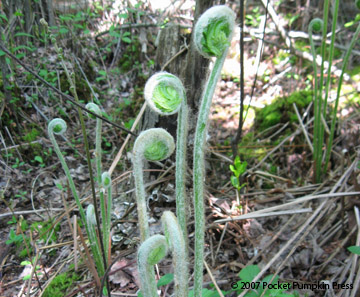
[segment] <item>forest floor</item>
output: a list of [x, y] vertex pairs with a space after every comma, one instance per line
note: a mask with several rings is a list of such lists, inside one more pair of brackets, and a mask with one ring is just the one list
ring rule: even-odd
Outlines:
[[[240, 66], [239, 29], [235, 35], [212, 105], [206, 159], [206, 217], [204, 286], [209, 290], [203, 296], [237, 296], [245, 292], [239, 288], [239, 271], [250, 265], [257, 265], [258, 282], [271, 274], [282, 284], [289, 283], [293, 289], [284, 290], [283, 296], [359, 296], [360, 267], [357, 256], [348, 251], [347, 247], [360, 244], [360, 224], [358, 211], [360, 186], [359, 147], [360, 143], [359, 48], [355, 48], [342, 91], [332, 157], [321, 183], [315, 183], [311, 143], [313, 127], [313, 106], [306, 100], [312, 97], [312, 63], [287, 49], [269, 14], [262, 55], [258, 50], [261, 45], [261, 20], [266, 11], [258, 2], [249, 1], [246, 10], [244, 61], [246, 117], [238, 150], [241, 162], [248, 162], [240, 181], [244, 186], [239, 193], [232, 184], [229, 166], [233, 164], [231, 141], [238, 129], [240, 109]], [[47, 135], [47, 121], [60, 116], [67, 120], [68, 130], [64, 138], [58, 140], [85, 206], [90, 202], [90, 182], [78, 115], [73, 105], [60, 99], [39, 80], [13, 61], [9, 64], [12, 101], [5, 101], [5, 89], [1, 95], [1, 127], [0, 226], [1, 296], [96, 296], [96, 283], [86, 264], [86, 256], [74, 255], [74, 239], [72, 227], [75, 212], [70, 210], [74, 203], [64, 174]], [[84, 15], [64, 14], [58, 19], [68, 38], [61, 41], [68, 67], [80, 78], [77, 87], [82, 102], [98, 98], [109, 120], [130, 129], [136, 120], [143, 102], [142, 93], [145, 81], [154, 71], [155, 43], [157, 28], [148, 28], [146, 40], [139, 29], [133, 28], [128, 35], [105, 22], [95, 23], [101, 18], [114, 21], [116, 13], [100, 14], [89, 21]], [[139, 239], [130, 153], [134, 139], [130, 139], [113, 174], [112, 263], [109, 279], [112, 296], [137, 296], [139, 285], [136, 263], [136, 255]], [[175, 211], [174, 168], [161, 175], [150, 165], [150, 182], [147, 188], [152, 233], [161, 232], [160, 218], [165, 209]], [[31, 59], [18, 58], [46, 81], [65, 92], [69, 87], [57, 60], [57, 54], [51, 45], [41, 45], [31, 53]], [[292, 1], [283, 1], [276, 9], [282, 27], [292, 36], [308, 31], [304, 26], [309, 18], [322, 15], [313, 7], [294, 6]], [[110, 167], [127, 134], [105, 123], [103, 130], [103, 168]], [[136, 12], [148, 16], [147, 21], [166, 17], [143, 5], [130, 10], [120, 9], [117, 13], [127, 22], [137, 23]], [[191, 26], [191, 6], [171, 12], [182, 25]], [[171, 262], [168, 258], [157, 266], [158, 278], [173, 272]], [[308, 39], [292, 38], [293, 45], [299, 51], [309, 52]], [[190, 267], [193, 262], [194, 222], [189, 219]], [[160, 287], [161, 296], [172, 296], [172, 283]], [[340, 69], [343, 50], [337, 48], [335, 64]], [[268, 115], [263, 113], [264, 107], [281, 102]], [[339, 40], [349, 40], [348, 31], [342, 30]], [[95, 132], [88, 129], [90, 143], [94, 143]], [[239, 4], [233, 1], [227, 4], [238, 12]], [[144, 55], [139, 49], [145, 42], [149, 51]], [[342, 19], [341, 28], [356, 15]], [[330, 109], [335, 95], [332, 88], [329, 99]], [[275, 296], [276, 291], [269, 290], [264, 296]], [[86, 119], [87, 129], [93, 126], [91, 119]], [[192, 185], [189, 181], [188, 196], [192, 196]], [[294, 107], [290, 102], [295, 102], [299, 112], [297, 117]], [[336, 73], [332, 76], [334, 84], [339, 79]], [[167, 161], [164, 168], [170, 168], [173, 162]], [[261, 296], [253, 292], [244, 296]], [[95, 32], [108, 32], [99, 36]], [[88, 34], [87, 28], [95, 31]], [[82, 37], [76, 40], [75, 33]]]

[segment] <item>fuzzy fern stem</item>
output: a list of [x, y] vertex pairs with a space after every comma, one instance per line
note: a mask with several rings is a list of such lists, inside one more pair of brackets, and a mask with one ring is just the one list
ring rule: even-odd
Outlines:
[[134, 170], [136, 199], [141, 242], [145, 241], [149, 236], [149, 228], [146, 204], [146, 197], [143, 176], [143, 160], [152, 161], [161, 161], [169, 157], [173, 153], [175, 146], [173, 138], [167, 131], [161, 128], [153, 128], [142, 132], [137, 138], [134, 144], [132, 161]]
[[144, 94], [146, 100], [150, 108], [157, 113], [161, 115], [170, 115], [178, 112], [177, 136], [176, 143], [176, 171], [175, 175], [176, 191], [176, 214], [186, 243], [188, 241], [187, 228], [187, 213], [186, 176], [186, 148], [188, 129], [188, 109], [185, 89], [179, 78], [167, 72], [160, 72], [151, 76], [145, 85]]
[[214, 65], [203, 92], [196, 127], [194, 146], [194, 158], [193, 171], [194, 177], [193, 181], [194, 185], [195, 235], [194, 294], [195, 297], [202, 296], [203, 271], [204, 251], [205, 217], [204, 210], [204, 182], [205, 178], [204, 149], [207, 129], [207, 125], [212, 99], [228, 50], [232, 36], [235, 23], [235, 15], [233, 11], [225, 6], [214, 6], [201, 15], [194, 29], [194, 43], [199, 53], [206, 57], [216, 57]]
[[175, 285], [174, 292], [176, 297], [188, 297], [188, 280], [189, 276], [188, 267], [188, 257], [187, 253], [186, 242], [183, 236], [182, 231], [177, 219], [173, 213], [169, 211], [165, 211], [161, 218], [165, 236], [166, 237], [169, 248], [171, 251], [174, 268], [174, 279]]
[[155, 279], [155, 275], [153, 266], [166, 256], [168, 249], [167, 242], [165, 236], [157, 234], [150, 237], [143, 242], [140, 247], [138, 251], [137, 261], [140, 280], [141, 291], [144, 297], [158, 297], [157, 288]]

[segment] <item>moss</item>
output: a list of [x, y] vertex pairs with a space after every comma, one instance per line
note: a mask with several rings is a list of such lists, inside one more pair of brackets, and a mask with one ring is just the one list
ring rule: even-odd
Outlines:
[[33, 128], [25, 134], [22, 138], [24, 141], [29, 142], [35, 141], [38, 136], [40, 135], [40, 131], [38, 129], [34, 128]]
[[276, 98], [272, 103], [268, 105], [261, 109], [256, 109], [255, 122], [255, 128], [257, 128], [257, 131], [262, 131], [270, 127], [280, 123], [293, 122], [297, 122], [297, 117], [294, 111], [293, 104], [294, 102], [301, 113], [307, 105], [313, 100], [312, 91], [296, 91], [288, 96]]
[[73, 272], [66, 272], [58, 275], [52, 280], [50, 284], [46, 289], [43, 295], [45, 297], [60, 297], [65, 296], [69, 288], [70, 289], [73, 285], [74, 287], [74, 282], [80, 279], [80, 276]]

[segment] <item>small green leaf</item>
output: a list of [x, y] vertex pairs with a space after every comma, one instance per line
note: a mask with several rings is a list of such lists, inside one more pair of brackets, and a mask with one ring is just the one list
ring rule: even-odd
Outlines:
[[233, 187], [238, 188], [239, 186], [239, 181], [237, 177], [233, 176], [231, 176], [231, 182], [233, 186]]
[[165, 275], [161, 277], [157, 283], [157, 287], [164, 286], [172, 282], [174, 278], [174, 274], [168, 273], [170, 274], [165, 274]]
[[24, 261], [22, 261], [21, 264], [22, 266], [31, 265], [32, 263], [30, 261], [26, 260]]
[[256, 265], [251, 265], [242, 269], [239, 274], [239, 278], [243, 280], [245, 282], [251, 282], [256, 276], [260, 271], [260, 268]]
[[102, 70], [101, 71], [100, 69], [99, 74], [105, 77], [107, 76], [107, 75], [106, 71]]
[[63, 27], [62, 26], [59, 30], [60, 35], [61, 34], [65, 34], [69, 32], [69, 30], [67, 28]]
[[5, 14], [0, 14], [0, 18], [4, 19], [4, 20], [8, 21], [8, 19]]
[[43, 163], [43, 160], [41, 156], [35, 156], [34, 160], [40, 163]]
[[121, 18], [125, 18], [124, 19], [128, 18], [128, 14], [126, 13], [121, 13], [123, 14], [119, 14], [120, 19]]
[[31, 37], [35, 37], [33, 35], [23, 32], [17, 32], [19, 33], [15, 33], [14, 36], [15, 37], [22, 36]]
[[122, 37], [122, 41], [124, 41], [126, 43], [130, 44], [132, 42], [130, 38], [126, 37]]
[[351, 246], [347, 248], [349, 251], [355, 254], [360, 255], [360, 246]]
[[29, 274], [25, 276], [24, 275], [23, 280], [29, 280], [31, 275]]

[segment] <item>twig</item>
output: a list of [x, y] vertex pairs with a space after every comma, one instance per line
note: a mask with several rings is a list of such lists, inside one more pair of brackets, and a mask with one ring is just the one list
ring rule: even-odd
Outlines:
[[[298, 204], [307, 201], [316, 199], [329, 198], [334, 198], [348, 196], [355, 196], [360, 195], [360, 192], [339, 192], [337, 193], [331, 193], [316, 195], [311, 195], [300, 198], [295, 199], [294, 201], [279, 205], [256, 211], [253, 212], [248, 215], [254, 215], [267, 212], [276, 210], [286, 208], [289, 206]], [[233, 220], [242, 219], [242, 216], [238, 216], [240, 217], [236, 217], [232, 218]]]
[[22, 211], [17, 211], [6, 213], [0, 214], [0, 219], [4, 219], [3, 218], [15, 215], [26, 215], [35, 213], [40, 212], [46, 212], [50, 210], [53, 211], [63, 211], [63, 209], [59, 208], [53, 208], [49, 209], [40, 209], [36, 210]]
[[293, 103], [293, 106], [297, 116], [299, 123], [304, 135], [307, 142], [312, 153], [313, 153], [313, 147], [308, 135], [308, 134], [306, 130], [300, 115], [295, 103]]
[[[108, 171], [110, 175], [111, 175], [119, 161], [127, 144], [130, 139], [131, 136], [129, 135], [128, 134], [120, 149], [110, 167]], [[145, 102], [142, 107], [133, 124], [130, 131], [132, 132], [135, 131], [136, 127], [138, 124], [146, 108], [147, 103]]]
[[95, 99], [96, 97], [97, 102], [95, 103], [99, 105], [100, 101], [97, 95], [92, 87], [92, 86], [88, 80], [86, 75], [83, 70], [76, 56], [73, 53], [73, 57], [75, 61], [78, 66], [80, 71], [84, 78], [94, 97]]
[[205, 260], [204, 261], [203, 260], [204, 264], [204, 265], [209, 275], [212, 282], [220, 296], [220, 297], [224, 297], [224, 294], [223, 296], [222, 292], [218, 286], [214, 277], [210, 269]]
[[[328, 200], [324, 200], [317, 208], [315, 211], [299, 229], [296, 233], [278, 252], [267, 264], [260, 272], [252, 281], [255, 282], [260, 279], [263, 274], [275, 263], [285, 250], [287, 250], [290, 246], [300, 234], [303, 234], [284, 260], [280, 265], [277, 270], [273, 275], [273, 280], [280, 270], [285, 264], [287, 260], [292, 254], [296, 249], [297, 247], [308, 234], [315, 226], [319, 220], [323, 217], [328, 210], [330, 204]], [[328, 197], [334, 195], [345, 194], [344, 196], [350, 195], [348, 193], [335, 193], [343, 182], [344, 184], [353, 171], [358, 161], [356, 157], [353, 163], [332, 188], [330, 192], [327, 195]], [[249, 290], [244, 290], [238, 297], [243, 297]], [[268, 211], [274, 207], [266, 209]], [[306, 230], [305, 230], [309, 225], [311, 226]], [[266, 290], [265, 289], [262, 296], [263, 296]], [[298, 199], [301, 200], [306, 197]], [[320, 196], [325, 196], [323, 195], [317, 195]], [[272, 280], [269, 281], [271, 284]], [[261, 211], [266, 211], [265, 209]], [[313, 223], [310, 225], [311, 222]]]
[[312, 208], [305, 208], [303, 209], [287, 210], [276, 212], [259, 213], [257, 214], [250, 213], [232, 218], [216, 220], [214, 223], [223, 223], [232, 221], [250, 219], [266, 217], [272, 216], [287, 215], [297, 214], [304, 213], [308, 213], [313, 211]]
[[12, 143], [15, 148], [16, 151], [18, 155], [20, 160], [23, 162], [23, 159], [18, 149], [16, 148], [15, 143], [10, 132], [7, 127], [6, 125], [5, 127], [4, 127]]

